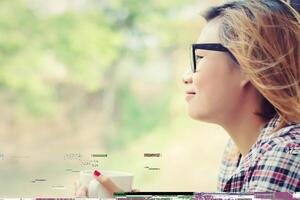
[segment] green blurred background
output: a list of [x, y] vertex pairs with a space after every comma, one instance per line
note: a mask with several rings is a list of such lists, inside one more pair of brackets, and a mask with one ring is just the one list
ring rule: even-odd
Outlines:
[[[127, 171], [134, 173], [134, 187], [144, 191], [215, 191], [219, 165], [224, 146], [228, 137], [222, 128], [215, 125], [194, 121], [187, 116], [184, 89], [180, 77], [190, 64], [189, 52], [190, 44], [196, 40], [205, 22], [199, 14], [203, 9], [223, 1], [183, 0], [0, 0], [0, 118], [0, 197], [34, 197], [41, 196], [64, 197], [73, 196], [74, 190], [73, 184], [78, 178], [80, 169], [107, 169]], [[160, 153], [162, 157], [144, 157], [144, 153]], [[107, 157], [92, 158], [91, 154], [107, 154]], [[150, 170], [146, 167], [160, 168], [158, 170]]]

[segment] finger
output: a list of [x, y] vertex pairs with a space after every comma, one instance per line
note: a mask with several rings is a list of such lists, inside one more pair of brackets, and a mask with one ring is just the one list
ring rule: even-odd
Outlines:
[[77, 192], [76, 197], [88, 197], [88, 191], [87, 187], [82, 187], [78, 190], [78, 194]]
[[73, 184], [74, 190], [74, 196], [76, 196], [77, 186], [76, 180]]
[[111, 196], [113, 196], [114, 193], [119, 192], [123, 192], [123, 190], [122, 190], [116, 185], [111, 181], [111, 179], [101, 174], [99, 171], [95, 170], [94, 175], [94, 176], [96, 179], [97, 180], [107, 189]]
[[74, 182], [74, 195], [77, 196], [77, 194], [79, 190], [79, 189], [81, 186], [80, 182], [78, 180]]

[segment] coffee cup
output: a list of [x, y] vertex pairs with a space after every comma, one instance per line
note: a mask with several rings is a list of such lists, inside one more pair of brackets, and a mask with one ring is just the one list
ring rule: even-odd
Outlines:
[[[80, 173], [79, 182], [81, 186], [84, 186], [88, 188], [88, 197], [91, 198], [109, 198], [111, 197], [105, 187], [98, 181], [96, 179], [93, 174], [94, 170], [81, 170]], [[117, 186], [124, 192], [129, 192], [132, 190], [133, 178], [133, 174], [127, 172], [115, 171], [105, 170], [101, 170], [101, 174], [107, 177]]]

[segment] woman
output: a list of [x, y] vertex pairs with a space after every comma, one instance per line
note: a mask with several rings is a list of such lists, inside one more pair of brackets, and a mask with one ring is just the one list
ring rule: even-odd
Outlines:
[[201, 34], [197, 43], [193, 45], [193, 63], [192, 72], [184, 75], [183, 80], [186, 85], [189, 114], [193, 119], [219, 124], [230, 134], [230, 140], [225, 150], [219, 176], [218, 190], [224, 192], [247, 192], [270, 191], [295, 192], [300, 190], [300, 65], [300, 16], [288, 3], [278, 0], [243, 0], [229, 3], [209, 9], [205, 16], [208, 22]]
[[[300, 191], [300, 55], [300, 17], [296, 10], [298, 0], [292, 5], [280, 0], [240, 0], [227, 3], [220, 6], [210, 8], [204, 16], [208, 22], [202, 31], [196, 44], [192, 45], [192, 69], [183, 75], [183, 81], [186, 87], [186, 98], [188, 105], [188, 114], [194, 119], [220, 125], [228, 132], [230, 138], [224, 153], [219, 176], [218, 191], [225, 192], [245, 192], [272, 191], [293, 192]], [[112, 193], [119, 190], [110, 184], [109, 189]]]

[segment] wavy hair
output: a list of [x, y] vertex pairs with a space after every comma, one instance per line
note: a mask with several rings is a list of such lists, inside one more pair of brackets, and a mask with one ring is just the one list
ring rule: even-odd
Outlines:
[[261, 112], [254, 113], [266, 120], [269, 120], [277, 114], [281, 115], [281, 120], [274, 131], [278, 130], [291, 122], [300, 122], [300, 19], [299, 12], [295, 9], [299, 9], [299, 5], [288, 1], [274, 0], [235, 0], [237, 1], [228, 2], [220, 6], [210, 8], [203, 16], [209, 21], [215, 18], [219, 18], [221, 23], [219, 31], [219, 36], [222, 44], [229, 49], [236, 58], [243, 73], [245, 73], [254, 87], [258, 90], [262, 100], [261, 105]]

